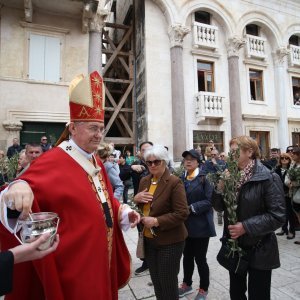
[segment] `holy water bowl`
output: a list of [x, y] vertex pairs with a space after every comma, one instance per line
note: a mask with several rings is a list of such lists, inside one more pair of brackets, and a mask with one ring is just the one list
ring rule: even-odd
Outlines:
[[[42, 235], [46, 233], [50, 233], [50, 236], [47, 241], [40, 245], [38, 249], [41, 250], [45, 250], [49, 248], [53, 243], [55, 239], [55, 236], [57, 232], [59, 221], [60, 219], [56, 213], [48, 212], [40, 212], [38, 213], [32, 213], [28, 219], [24, 220], [18, 220], [17, 227], [16, 225], [15, 235], [21, 244], [29, 243], [35, 240]], [[21, 228], [20, 233], [20, 238], [17, 234], [17, 231]]]

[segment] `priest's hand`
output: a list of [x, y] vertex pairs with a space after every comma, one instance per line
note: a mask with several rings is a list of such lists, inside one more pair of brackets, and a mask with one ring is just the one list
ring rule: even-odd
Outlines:
[[31, 211], [31, 209], [34, 197], [33, 193], [30, 187], [26, 182], [22, 181], [19, 181], [14, 183], [9, 186], [7, 191], [3, 194], [2, 199], [5, 203], [9, 209], [14, 210], [21, 212], [20, 218], [22, 219], [26, 219]]
[[128, 218], [131, 225], [131, 228], [137, 227], [136, 226], [140, 221], [140, 214], [133, 210], [128, 213]]

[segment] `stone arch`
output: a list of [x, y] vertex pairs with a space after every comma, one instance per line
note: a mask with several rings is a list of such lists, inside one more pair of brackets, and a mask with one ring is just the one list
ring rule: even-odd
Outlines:
[[170, 3], [173, 1], [163, 0], [152, 0], [152, 2], [156, 4], [160, 9], [165, 17], [168, 25], [170, 25], [176, 22], [177, 17], [176, 19], [177, 12], [176, 8], [173, 3]]
[[268, 14], [258, 11], [250, 11], [241, 16], [237, 25], [237, 31], [238, 29], [237, 35], [241, 37], [243, 36], [244, 29], [246, 25], [251, 24], [255, 24], [261, 27], [265, 30], [268, 35], [273, 46], [274, 47], [280, 47], [284, 46], [282, 42], [283, 42], [282, 38], [282, 34], [278, 26], [274, 21]]
[[181, 18], [183, 24], [186, 24], [187, 19], [191, 13], [192, 13], [200, 9], [204, 9], [208, 12], [211, 13], [218, 22], [219, 23], [225, 26], [226, 30], [225, 31], [228, 35], [228, 37], [234, 35], [235, 22], [234, 21], [233, 17], [229, 11], [223, 6], [218, 4], [218, 3], [210, 1], [209, 3], [202, 3], [196, 0], [192, 0], [194, 1], [189, 2], [183, 6], [180, 12], [180, 20]]
[[285, 45], [287, 45], [289, 41], [289, 39], [291, 36], [296, 34], [296, 35], [300, 36], [300, 23], [296, 23], [291, 25], [287, 28], [287, 29], [284, 34], [284, 40], [283, 40]]

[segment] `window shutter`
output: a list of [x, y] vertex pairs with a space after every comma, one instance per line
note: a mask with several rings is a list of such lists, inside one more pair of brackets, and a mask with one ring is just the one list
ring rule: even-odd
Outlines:
[[59, 82], [60, 80], [60, 39], [55, 37], [46, 37], [45, 42], [45, 80], [55, 82]]
[[45, 44], [45, 36], [30, 34], [29, 51], [29, 79], [42, 80], [44, 80], [44, 66], [45, 62], [44, 58]]

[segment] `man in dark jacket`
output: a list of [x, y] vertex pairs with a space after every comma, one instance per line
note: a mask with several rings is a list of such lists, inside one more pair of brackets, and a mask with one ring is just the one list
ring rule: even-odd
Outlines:
[[18, 138], [14, 138], [13, 141], [13, 145], [8, 148], [7, 153], [7, 157], [10, 158], [13, 156], [17, 153], [19, 153], [22, 149], [22, 148], [19, 144]]

